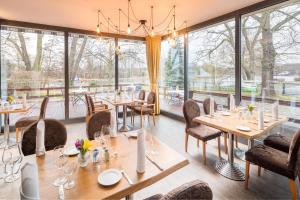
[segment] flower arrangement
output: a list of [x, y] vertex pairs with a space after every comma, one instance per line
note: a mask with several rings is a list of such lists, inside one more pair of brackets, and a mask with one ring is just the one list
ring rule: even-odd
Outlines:
[[77, 139], [76, 143], [75, 141], [75, 146], [79, 151], [82, 156], [84, 156], [88, 150], [89, 150], [92, 145], [90, 141], [87, 139], [83, 139], [85, 140], [81, 139], [81, 140]]
[[12, 96], [8, 96], [7, 98], [7, 102], [10, 104], [12, 104], [14, 100], [14, 97]]
[[254, 109], [254, 105], [250, 104], [247, 106], [249, 112], [250, 112], [251, 114]]

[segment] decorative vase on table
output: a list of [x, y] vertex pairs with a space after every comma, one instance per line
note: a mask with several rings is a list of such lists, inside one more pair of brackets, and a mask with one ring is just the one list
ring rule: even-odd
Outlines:
[[91, 146], [92, 146], [91, 142], [87, 139], [80, 139], [82, 140], [78, 140], [75, 142], [75, 146], [79, 151], [78, 158], [78, 162], [80, 167], [86, 167], [88, 164], [90, 156], [89, 151]]
[[85, 167], [87, 166], [89, 162], [90, 154], [91, 153], [87, 152], [83, 154], [79, 153], [78, 156], [78, 162], [80, 167]]

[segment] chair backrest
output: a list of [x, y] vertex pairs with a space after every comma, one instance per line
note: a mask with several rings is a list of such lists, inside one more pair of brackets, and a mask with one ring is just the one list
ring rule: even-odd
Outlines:
[[[205, 98], [203, 102], [203, 106], [204, 112], [206, 115], [210, 114], [210, 98]], [[215, 101], [214, 104], [214, 112], [217, 108], [217, 105]]]
[[294, 135], [291, 142], [289, 150], [288, 161], [288, 169], [291, 171], [295, 171], [293, 172], [297, 173], [299, 172], [300, 162], [300, 128]]
[[96, 112], [95, 111], [95, 107], [94, 102], [91, 96], [89, 94], [88, 96], [89, 101], [91, 110], [92, 113]]
[[89, 97], [86, 93], [84, 96], [85, 96], [86, 103], [87, 115], [90, 116], [92, 115], [92, 111], [90, 102]]
[[156, 95], [155, 92], [151, 91], [148, 95], [147, 100], [147, 104], [155, 104], [156, 99]]
[[139, 100], [145, 100], [145, 90], [140, 90], [138, 97]]
[[198, 126], [199, 124], [193, 122], [193, 119], [196, 117], [200, 116], [200, 108], [196, 101], [190, 99], [186, 101], [185, 102], [183, 106], [183, 113], [186, 123], [186, 129]]
[[92, 116], [89, 120], [87, 124], [87, 136], [89, 139], [90, 140], [94, 140], [94, 134], [99, 131], [101, 131], [102, 125], [110, 125], [111, 121], [111, 115], [110, 111], [101, 111], [92, 115]]
[[40, 112], [40, 116], [39, 117], [40, 119], [44, 119], [45, 118], [46, 110], [49, 100], [49, 97], [44, 97], [44, 98], [41, 105]]
[[[53, 149], [57, 146], [61, 145], [65, 145], [67, 140], [67, 132], [65, 126], [59, 121], [55, 119], [45, 119], [45, 145], [46, 151], [52, 150]], [[27, 155], [35, 154], [36, 144], [36, 131], [37, 123], [39, 122], [34, 122], [36, 123], [31, 124], [24, 132], [22, 140], [22, 151], [25, 157]]]
[[190, 182], [189, 182], [169, 192], [163, 196], [160, 200], [171, 200], [178, 199], [193, 200], [197, 199], [206, 200], [212, 200], [213, 196], [212, 190], [211, 189], [208, 185], [208, 184], [199, 180], [195, 180]]

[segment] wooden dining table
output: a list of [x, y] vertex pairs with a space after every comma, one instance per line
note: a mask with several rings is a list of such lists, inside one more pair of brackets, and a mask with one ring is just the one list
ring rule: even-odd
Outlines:
[[[214, 128], [220, 130], [229, 135], [228, 156], [228, 160], [224, 159], [218, 160], [215, 167], [218, 172], [225, 177], [233, 180], [240, 181], [245, 180], [244, 168], [239, 165], [239, 164], [234, 162], [234, 137], [242, 137], [248, 139], [248, 150], [252, 147], [254, 143], [254, 139], [259, 137], [264, 134], [268, 131], [275, 126], [288, 120], [288, 118], [283, 116], [279, 116], [278, 120], [274, 120], [270, 114], [266, 113], [264, 115], [264, 121], [265, 121], [263, 130], [258, 128], [258, 121], [256, 116], [258, 116], [256, 111], [253, 112], [253, 116], [248, 119], [242, 119], [238, 111], [233, 112], [226, 112], [230, 114], [225, 116], [223, 112], [218, 112], [213, 115], [205, 115], [194, 118], [194, 122]], [[243, 131], [238, 129], [237, 127], [242, 125], [248, 127], [252, 130], [249, 131]]]
[[[186, 158], [154, 137], [147, 133], [146, 144], [155, 148], [156, 153], [158, 154], [150, 155], [152, 161], [146, 159], [146, 163], [145, 172], [141, 174], [137, 173], [136, 169], [137, 159], [137, 138], [129, 138], [124, 134], [120, 134], [115, 138], [111, 138], [109, 144], [109, 148], [113, 151], [117, 152], [117, 156], [111, 157], [108, 162], [100, 163], [95, 163], [90, 162], [87, 167], [83, 168], [79, 167], [72, 177], [75, 180], [76, 184], [75, 188], [64, 191], [65, 199], [117, 199], [126, 198], [138, 191], [146, 187], [151, 185], [185, 166], [189, 163]], [[36, 155], [32, 155], [24, 157], [23, 162], [27, 162], [36, 163], [38, 167], [39, 186], [40, 198], [43, 199], [58, 199], [58, 188], [52, 185], [54, 181], [58, 176], [59, 172], [54, 163], [55, 157], [53, 151], [47, 151], [44, 157], [36, 157]], [[97, 180], [98, 175], [106, 169], [117, 169], [124, 170], [132, 181], [132, 185], [123, 177], [116, 185], [105, 187], [100, 185]], [[20, 179], [15, 182], [8, 184], [0, 183], [0, 199], [16, 199], [19, 195]], [[73, 157], [69, 157], [68, 162], [72, 161], [77, 162], [77, 156]], [[98, 146], [95, 141], [92, 140], [93, 148], [97, 148]]]

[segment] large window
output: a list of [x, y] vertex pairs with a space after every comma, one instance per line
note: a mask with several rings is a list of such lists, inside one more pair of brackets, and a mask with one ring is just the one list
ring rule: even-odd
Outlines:
[[119, 44], [120, 48], [119, 61], [119, 87], [124, 90], [134, 87], [135, 91], [142, 89], [149, 90], [149, 79], [146, 60], [146, 46], [143, 41], [123, 40], [119, 40], [118, 44]]
[[189, 89], [188, 96], [196, 101], [201, 102], [209, 95], [213, 96], [217, 104], [220, 104], [224, 106], [228, 105], [227, 95], [235, 92], [235, 23], [233, 19], [229, 21], [192, 32], [188, 34], [188, 87]]
[[113, 38], [99, 38], [86, 35], [71, 34], [69, 37], [69, 114], [70, 118], [86, 116], [86, 108], [84, 94], [87, 93], [92, 96], [95, 100], [99, 99], [103, 95], [112, 94], [115, 88], [115, 43]]
[[160, 106], [161, 110], [166, 111], [170, 113], [182, 116], [182, 107], [184, 99], [184, 37], [180, 36], [179, 38], [166, 40], [161, 43], [161, 57], [159, 86], [160, 88]]
[[[14, 96], [16, 100], [21, 99], [23, 95], [26, 95], [28, 102], [33, 103], [34, 107], [30, 111], [29, 115], [39, 115], [40, 105], [44, 96], [51, 96], [47, 109], [46, 116], [58, 119], [64, 119], [64, 90], [65, 86], [64, 75], [64, 34], [59, 32], [35, 30], [31, 29], [2, 26], [1, 35], [1, 98], [6, 100], [7, 96]], [[10, 124], [14, 125], [14, 124], [18, 118], [24, 116], [19, 114], [12, 114], [10, 117]]]
[[[281, 5], [247, 15], [242, 17], [242, 93], [242, 99], [247, 102], [251, 100], [261, 102], [263, 98], [267, 104], [266, 109], [270, 109], [270, 103], [278, 99], [280, 100], [280, 113], [292, 117], [299, 116], [300, 86], [300, 43], [300, 25], [299, 18], [300, 2]], [[296, 107], [296, 102], [298, 102], [298, 108], [289, 109], [288, 106]]]

